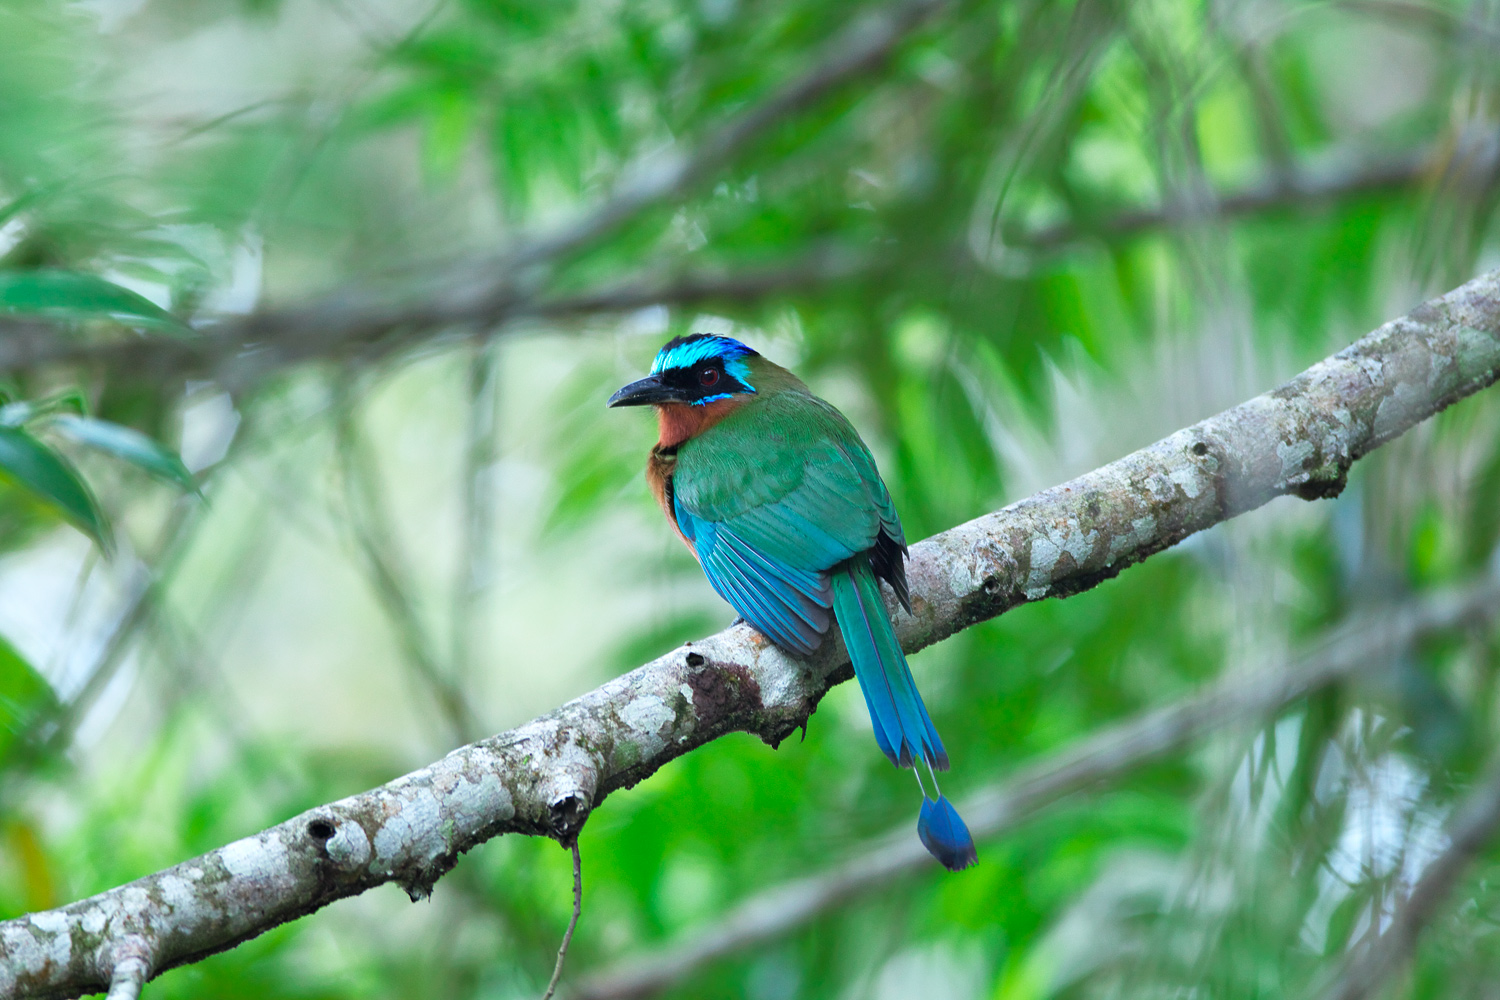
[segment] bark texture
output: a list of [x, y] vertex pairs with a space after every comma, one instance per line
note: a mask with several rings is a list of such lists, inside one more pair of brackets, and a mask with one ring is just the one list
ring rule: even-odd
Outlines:
[[[227, 948], [336, 900], [393, 880], [419, 899], [464, 851], [503, 832], [546, 835], [567, 844], [608, 794], [634, 784], [670, 761], [732, 730], [754, 733], [773, 746], [804, 724], [830, 686], [853, 676], [840, 642], [830, 642], [810, 661], [789, 657], [743, 624], [673, 651], [515, 730], [456, 749], [440, 761], [373, 790], [321, 807], [215, 851], [69, 906], [0, 923], [0, 996], [67, 997], [116, 986], [123, 997], [151, 976]], [[1310, 499], [1337, 495], [1353, 461], [1444, 407], [1492, 383], [1500, 369], [1500, 271], [1418, 307], [1284, 385], [1074, 480], [916, 544], [908, 568], [914, 613], [894, 618], [904, 648], [913, 652], [1024, 602], [1083, 591], [1192, 534], [1287, 493]]]

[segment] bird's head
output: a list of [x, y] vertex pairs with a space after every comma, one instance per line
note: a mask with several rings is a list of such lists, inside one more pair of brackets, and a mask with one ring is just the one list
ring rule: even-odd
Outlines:
[[716, 335], [696, 334], [688, 337], [677, 337], [665, 344], [657, 354], [649, 375], [620, 389], [607, 401], [609, 407], [655, 404], [659, 406], [674, 404], [699, 407], [738, 396], [757, 393], [757, 388], [752, 383], [751, 358], [759, 358], [758, 353], [736, 339]]

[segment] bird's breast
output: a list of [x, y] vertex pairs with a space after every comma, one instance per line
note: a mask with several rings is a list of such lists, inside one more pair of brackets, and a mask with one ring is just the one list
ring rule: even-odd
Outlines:
[[672, 484], [672, 477], [676, 468], [676, 446], [664, 447], [659, 444], [652, 449], [648, 459], [647, 472], [648, 483], [659, 505], [678, 536], [696, 557], [696, 549], [692, 541], [684, 535], [677, 521]]

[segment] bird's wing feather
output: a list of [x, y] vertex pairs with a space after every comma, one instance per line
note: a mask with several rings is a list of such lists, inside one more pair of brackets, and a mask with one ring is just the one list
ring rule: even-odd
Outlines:
[[700, 519], [679, 504], [676, 510], [680, 529], [693, 540], [696, 554], [711, 585], [745, 619], [783, 648], [805, 655], [817, 648], [828, 628], [831, 594], [825, 574], [781, 565], [755, 551], [724, 524]]

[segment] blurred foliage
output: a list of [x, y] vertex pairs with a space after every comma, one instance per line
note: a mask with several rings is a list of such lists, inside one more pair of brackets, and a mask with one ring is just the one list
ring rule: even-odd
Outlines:
[[[463, 727], [438, 690], [460, 691], [486, 728], [511, 726], [732, 618], [661, 522], [640, 475], [651, 428], [601, 404], [677, 332], [733, 332], [800, 373], [852, 418], [873, 447], [914, 540], [1076, 475], [1266, 388], [1421, 300], [1500, 262], [1500, 8], [1492, 0], [960, 2], [913, 33], [884, 66], [787, 115], [703, 183], [526, 278], [553, 295], [665, 277], [783, 268], [807, 280], [684, 306], [501, 327], [494, 347], [402, 329], [382, 361], [345, 357], [236, 381], [233, 358], [194, 381], [99, 360], [9, 372], [0, 430], [0, 917], [59, 904], [117, 884], [426, 763]], [[237, 315], [358, 286], [403, 290], [418, 277], [483, 268], [491, 253], [598, 204], [653, 156], [695, 144], [825, 58], [828, 39], [875, 6], [838, 0], [652, 0], [635, 4], [480, 0], [9, 0], [0, 5], [0, 317], [38, 323], [82, 346], [209, 334]], [[1259, 997], [1307, 995], [1375, 932], [1438, 849], [1452, 806], [1496, 747], [1496, 630], [1491, 623], [1433, 636], [1271, 720], [1248, 719], [1094, 794], [1068, 799], [980, 849], [980, 867], [882, 885], [771, 945], [696, 972], [672, 993], [684, 997]], [[943, 789], [956, 799], [1135, 712], [1172, 702], [1215, 678], [1277, 669], [1345, 620], [1490, 571], [1500, 539], [1500, 401], [1481, 393], [1362, 461], [1337, 502], [1277, 501], [1075, 598], [1020, 608], [917, 656], [912, 664], [955, 763]], [[846, 684], [777, 752], [745, 736], [722, 739], [603, 804], [582, 833], [586, 905], [564, 982], [698, 929], [754, 890], [826, 867], [914, 815], [910, 782], [876, 753], [858, 694]], [[512, 997], [538, 994], [571, 909], [568, 855], [549, 842], [503, 838], [474, 852], [417, 908], [393, 889], [344, 903], [154, 982], [152, 997]], [[1491, 850], [1429, 930], [1401, 996], [1486, 997], [1500, 969]], [[351, 485], [339, 452], [358, 425], [367, 482]], [[57, 524], [58, 513], [95, 537], [118, 536], [109, 559]], [[825, 278], [808, 262], [853, 262]]]

